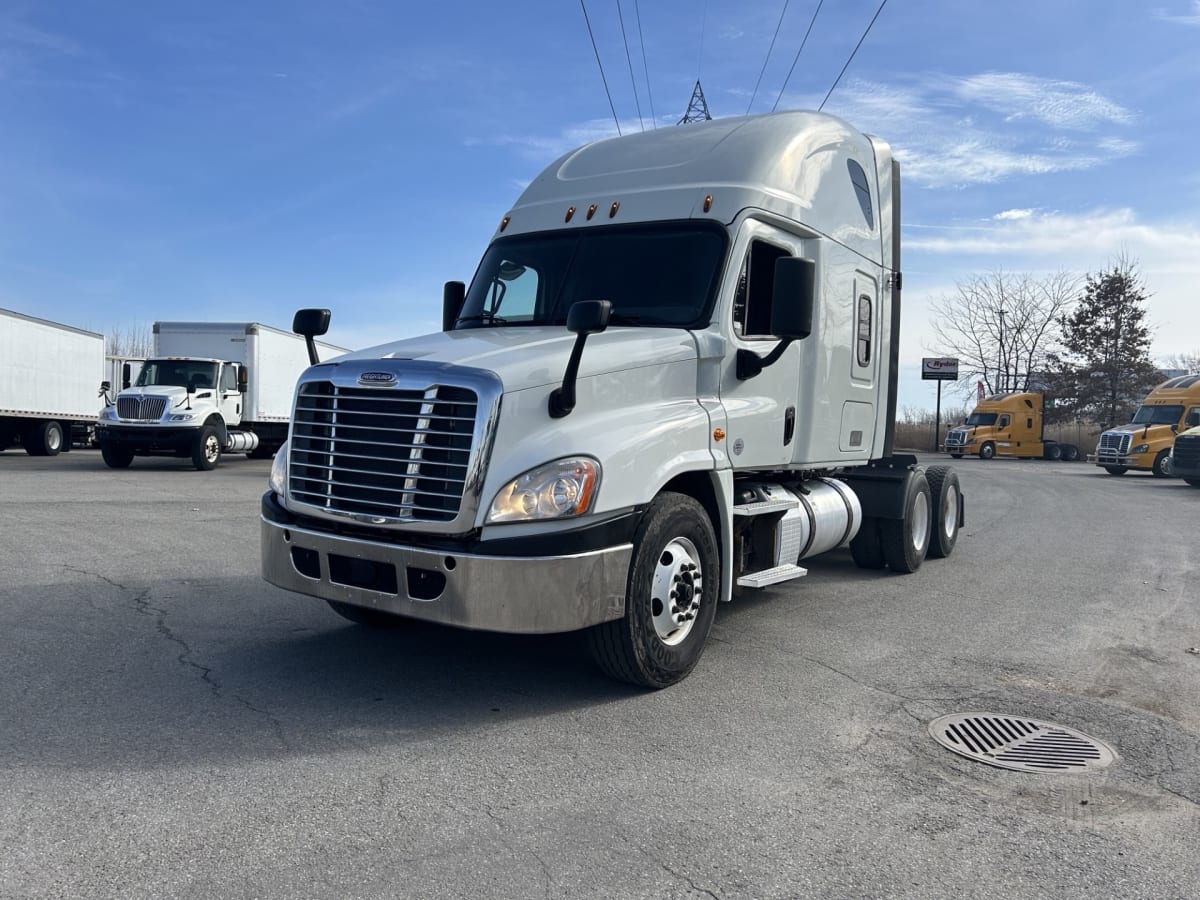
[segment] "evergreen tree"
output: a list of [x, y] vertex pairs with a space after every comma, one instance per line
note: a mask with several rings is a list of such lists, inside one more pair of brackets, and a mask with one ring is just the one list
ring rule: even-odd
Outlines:
[[1056, 417], [1069, 416], [1111, 427], [1128, 421], [1133, 411], [1148, 391], [1162, 379], [1150, 356], [1151, 336], [1144, 305], [1149, 298], [1135, 264], [1121, 257], [1109, 271], [1087, 276], [1083, 294], [1073, 311], [1061, 317], [1063, 353], [1054, 358], [1054, 392], [1061, 400]]

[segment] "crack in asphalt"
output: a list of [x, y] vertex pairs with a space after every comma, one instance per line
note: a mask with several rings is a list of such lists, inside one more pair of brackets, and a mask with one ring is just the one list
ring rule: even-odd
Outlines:
[[700, 887], [688, 876], [672, 869], [665, 863], [643, 849], [639, 848], [640, 852], [672, 876], [677, 879], [684, 882], [694, 891], [708, 896], [716, 900], [721, 900], [720, 895], [706, 888]]

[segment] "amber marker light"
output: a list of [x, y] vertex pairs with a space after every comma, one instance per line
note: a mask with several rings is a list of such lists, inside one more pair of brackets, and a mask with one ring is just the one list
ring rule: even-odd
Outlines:
[[615, 217], [620, 205], [619, 201], [614, 201], [610, 207], [609, 216], [610, 219]]
[[597, 204], [593, 203], [588, 208], [586, 216], [587, 220], [591, 220], [593, 217], [597, 209]]
[[500, 224], [500, 231], [503, 232], [506, 228], [510, 221], [510, 216], [505, 216], [502, 220]]
[[713, 437], [715, 441], [719, 442], [725, 439], [726, 433], [722, 428], [718, 427], [713, 430]]
[[713, 200], [711, 193], [705, 197], [703, 205], [703, 211], [706, 213], [710, 211], [712, 206]]
[[576, 210], [575, 206], [570, 206], [567, 210], [565, 216], [564, 222], [570, 222]]

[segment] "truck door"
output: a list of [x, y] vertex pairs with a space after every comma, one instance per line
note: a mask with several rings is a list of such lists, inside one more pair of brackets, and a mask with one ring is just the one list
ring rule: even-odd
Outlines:
[[243, 397], [238, 388], [238, 365], [234, 363], [223, 363], [221, 369], [218, 396], [218, 402], [221, 413], [227, 426], [233, 426], [241, 424]]
[[733, 295], [733, 303], [722, 307], [731, 344], [722, 369], [721, 399], [727, 416], [728, 432], [724, 448], [734, 468], [768, 468], [790, 463], [796, 434], [800, 343], [792, 343], [778, 361], [750, 379], [737, 378], [736, 351], [744, 348], [763, 358], [780, 343], [770, 333], [771, 304], [787, 298], [773, 298], [775, 260], [784, 256], [800, 256], [800, 240], [766, 225], [750, 221], [741, 229], [731, 259], [736, 261], [726, 279], [724, 296]]

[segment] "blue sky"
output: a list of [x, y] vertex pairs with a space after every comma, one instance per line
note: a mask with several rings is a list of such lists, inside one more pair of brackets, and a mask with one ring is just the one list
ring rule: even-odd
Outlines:
[[[488, 238], [524, 184], [561, 151], [616, 131], [579, 3], [218, 2], [201, 4], [0, 1], [0, 306], [101, 332], [136, 331], [159, 319], [251, 319], [286, 328], [298, 306], [329, 306], [335, 315], [330, 340], [356, 348], [439, 328], [441, 285], [447, 279], [468, 280]], [[1200, 0], [889, 1], [824, 109], [891, 141], [903, 167], [904, 308], [901, 407], [932, 407], [935, 387], [918, 381], [919, 358], [933, 354], [927, 304], [975, 272], [1101, 271], [1123, 252], [1138, 261], [1148, 288], [1158, 356], [1200, 350], [1200, 115]], [[699, 76], [714, 117], [820, 105], [876, 10], [877, 0], [828, 1], [789, 0], [772, 54], [766, 56], [785, 4], [780, 0], [589, 0], [587, 8], [622, 131], [676, 126]], [[618, 12], [622, 13], [631, 56], [627, 61]], [[811, 20], [812, 34], [797, 61], [795, 55]]]

